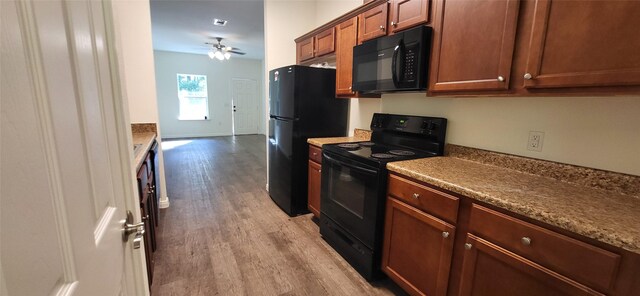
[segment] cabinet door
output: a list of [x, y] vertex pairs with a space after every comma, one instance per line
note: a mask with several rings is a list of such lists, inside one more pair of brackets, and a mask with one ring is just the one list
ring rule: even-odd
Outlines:
[[466, 241], [462, 272], [460, 291], [458, 295], [491, 296], [511, 295], [530, 296], [564, 295], [568, 296], [593, 295], [604, 295], [550, 270], [544, 267], [508, 251], [481, 238], [468, 234]]
[[319, 218], [320, 214], [320, 201], [321, 179], [321, 165], [313, 161], [309, 160], [308, 163], [308, 208], [315, 216]]
[[144, 220], [148, 220], [149, 224], [149, 228], [145, 228], [145, 231], [149, 233], [152, 250], [155, 252], [157, 248], [155, 226], [157, 218], [155, 211], [156, 207], [157, 207], [156, 202], [154, 187], [155, 180], [154, 175], [151, 175], [148, 180], [148, 185], [147, 200], [145, 206], [146, 216], [142, 216]]
[[318, 57], [327, 54], [335, 52], [335, 27], [326, 30], [320, 33], [315, 36], [315, 56]]
[[296, 44], [297, 59], [298, 63], [312, 58], [314, 57], [314, 46], [315, 46], [313, 37], [304, 40]]
[[514, 50], [517, 23], [520, 0], [491, 1], [479, 0], [460, 1], [456, 0], [439, 0], [437, 3], [439, 15], [435, 16], [434, 25], [435, 40], [433, 56], [431, 86], [431, 91], [486, 90], [508, 89]]
[[640, 41], [638, 29], [640, 25], [640, 1], [572, 1], [536, 0], [531, 39], [525, 73], [519, 73], [525, 77], [525, 87], [536, 88], [596, 86], [640, 85]]
[[382, 36], [386, 36], [387, 32], [388, 8], [388, 3], [384, 3], [368, 10], [360, 15], [358, 33], [358, 43], [362, 43], [369, 40]]
[[147, 231], [153, 227], [150, 219], [144, 217], [148, 217], [149, 214], [148, 209], [148, 201], [147, 194], [149, 193], [149, 189], [150, 188], [146, 187], [143, 189], [144, 199], [141, 195], [141, 203], [140, 208], [141, 216], [143, 219], [145, 231], [144, 244], [145, 250], [146, 264], [147, 268], [148, 282], [149, 286], [151, 286], [153, 278], [154, 267], [155, 263], [153, 254], [151, 232]]
[[339, 97], [350, 97], [355, 94], [352, 90], [352, 78], [353, 56], [353, 48], [357, 43], [357, 35], [358, 17], [355, 17], [342, 23], [337, 26], [337, 39], [336, 62], [336, 95]]
[[393, 33], [428, 22], [430, 13], [429, 8], [429, 0], [393, 0], [391, 4], [390, 22], [391, 30]]
[[453, 247], [455, 228], [449, 224], [408, 205], [389, 197], [387, 201], [385, 221], [385, 231], [383, 247], [382, 269], [386, 274], [404, 289], [414, 295], [446, 295]]

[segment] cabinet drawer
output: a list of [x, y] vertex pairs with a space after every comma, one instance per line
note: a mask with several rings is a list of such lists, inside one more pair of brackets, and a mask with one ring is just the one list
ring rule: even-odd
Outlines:
[[316, 162], [317, 163], [321, 164], [322, 160], [322, 153], [321, 148], [317, 147], [313, 145], [309, 145], [309, 159]]
[[392, 174], [389, 174], [389, 184], [388, 189], [389, 195], [418, 208], [428, 213], [451, 223], [455, 223], [457, 219], [458, 208], [459, 204], [459, 198], [417, 183]]
[[474, 204], [471, 211], [469, 227], [469, 232], [477, 235], [499, 245], [504, 248], [563, 275], [605, 293], [611, 289], [617, 272], [620, 260], [620, 255], [605, 250], [532, 224], [514, 218], [506, 215]]

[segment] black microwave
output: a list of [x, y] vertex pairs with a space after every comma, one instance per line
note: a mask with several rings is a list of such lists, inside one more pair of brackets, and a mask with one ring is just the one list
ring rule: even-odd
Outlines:
[[353, 48], [353, 70], [352, 90], [364, 93], [376, 93], [402, 91], [418, 91], [426, 89], [428, 60], [430, 55], [432, 35], [432, 28], [422, 26], [365, 42]]

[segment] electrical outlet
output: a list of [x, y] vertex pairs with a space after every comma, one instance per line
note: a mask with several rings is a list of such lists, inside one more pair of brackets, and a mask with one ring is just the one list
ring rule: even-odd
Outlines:
[[541, 152], [542, 150], [543, 141], [544, 137], [544, 132], [536, 131], [530, 131], [529, 134], [527, 148], [528, 150]]

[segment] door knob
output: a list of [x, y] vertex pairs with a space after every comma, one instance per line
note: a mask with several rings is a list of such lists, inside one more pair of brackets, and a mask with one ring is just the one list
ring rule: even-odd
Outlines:
[[135, 234], [134, 243], [134, 248], [137, 249], [140, 247], [140, 242], [145, 231], [144, 222], [133, 224], [133, 215], [131, 211], [127, 211], [127, 215], [126, 219], [123, 224], [123, 241], [126, 242], [128, 241], [131, 234]]
[[386, 30], [385, 29], [385, 27], [381, 25], [380, 25], [379, 29], [382, 31]]
[[524, 75], [524, 79], [528, 80], [532, 79], [532, 75], [529, 73], [525, 73]]
[[396, 27], [397, 27], [397, 23], [396, 23], [392, 21], [391, 24], [391, 26]]
[[505, 80], [503, 76], [502, 76], [498, 76], [497, 80], [500, 82], [506, 81]]

